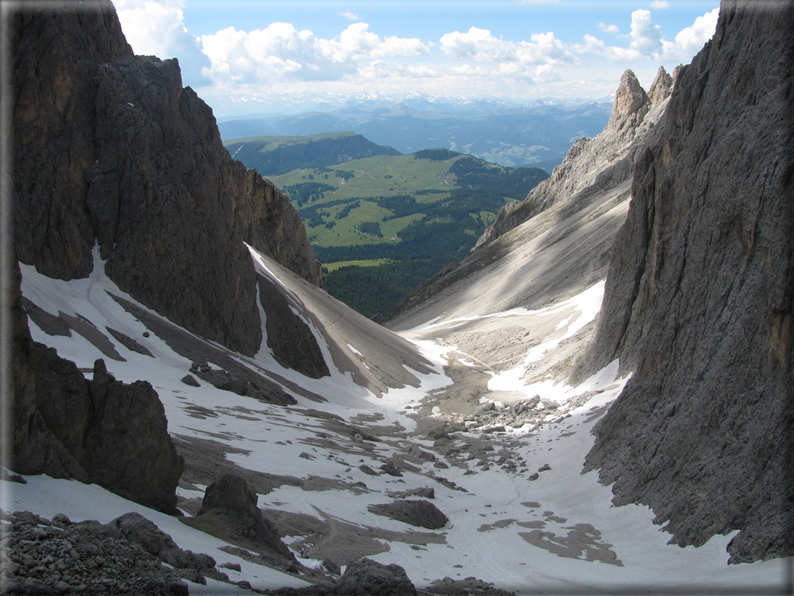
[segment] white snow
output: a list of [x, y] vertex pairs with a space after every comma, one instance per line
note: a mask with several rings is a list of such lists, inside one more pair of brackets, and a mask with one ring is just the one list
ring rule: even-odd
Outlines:
[[[581, 474], [582, 463], [594, 440], [590, 432], [598, 417], [594, 410], [617, 398], [627, 378], [617, 379], [617, 360], [576, 388], [549, 380], [526, 386], [522, 378], [528, 365], [542, 358], [596, 317], [603, 292], [603, 282], [562, 303], [536, 311], [506, 312], [491, 316], [560, 316], [550, 337], [528, 352], [521, 366], [491, 378], [488, 389], [517, 391], [557, 402], [570, 416], [529, 433], [529, 427], [490, 439], [498, 452], [502, 441], [512, 441], [511, 451], [530, 463], [527, 473], [507, 473], [496, 466], [467, 475], [462, 467], [436, 468], [431, 461], [416, 465], [420, 472], [404, 471], [404, 477], [368, 476], [357, 468], [364, 463], [375, 469], [413, 444], [429, 450], [433, 443], [422, 435], [411, 436], [418, 424], [411, 414], [425, 396], [452, 383], [443, 373], [444, 355], [455, 349], [428, 341], [416, 342], [423, 355], [434, 364], [430, 374], [415, 372], [421, 386], [393, 389], [378, 399], [336, 369], [330, 378], [314, 380], [280, 366], [264, 348], [253, 361], [329, 400], [319, 404], [298, 396], [298, 405], [288, 408], [266, 404], [205, 385], [195, 389], [179, 382], [191, 364], [145, 328], [106, 294], [106, 289], [135, 303], [106, 278], [97, 253], [97, 267], [88, 279], [66, 282], [50, 279], [22, 264], [22, 294], [53, 315], [62, 312], [89, 320], [102, 332], [107, 325], [136, 339], [154, 354], [154, 358], [135, 353], [112, 341], [126, 363], [110, 359], [76, 332], [69, 337], [49, 336], [30, 321], [32, 337], [57, 349], [59, 354], [90, 370], [96, 358], [104, 358], [110, 373], [125, 382], [146, 378], [160, 394], [173, 436], [210, 439], [234, 449], [226, 459], [249, 470], [304, 479], [323, 478], [325, 490], [306, 490], [286, 484], [258, 497], [260, 507], [401, 533], [422, 530], [369, 512], [366, 506], [390, 501], [385, 492], [432, 486], [436, 493], [435, 503], [450, 519], [449, 525], [436, 532], [445, 542], [413, 548], [408, 542], [381, 540], [389, 549], [370, 558], [403, 566], [418, 588], [446, 576], [459, 580], [471, 576], [517, 592], [561, 593], [651, 590], [656, 592], [777, 590], [786, 585], [787, 560], [728, 566], [725, 548], [732, 536], [716, 536], [700, 548], [669, 545], [670, 535], [652, 522], [653, 512], [641, 505], [613, 507], [611, 488], [598, 484], [596, 472]], [[29, 475], [26, 485], [0, 483], [13, 510], [29, 510], [47, 518], [62, 512], [72, 520], [95, 519], [104, 523], [131, 510], [143, 514], [171, 536], [181, 547], [242, 565], [242, 573], [225, 570], [235, 580], [247, 580], [257, 589], [307, 585], [300, 579], [254, 564], [219, 550], [224, 543], [173, 518], [118, 497], [96, 485]], [[595, 543], [577, 555], [561, 556], [529, 541], [568, 536], [577, 526], [601, 532]], [[335, 414], [362, 430], [390, 427], [401, 432], [363, 445], [310, 414], [309, 409]], [[585, 559], [609, 549], [622, 565]], [[210, 594], [221, 586], [209, 580], [207, 587], [190, 585], [191, 593]], [[196, 490], [179, 488], [178, 493], [183, 498], [201, 498], [203, 485]], [[573, 398], [596, 391], [587, 403], [572, 407]], [[545, 463], [551, 467], [532, 482], [527, 476]], [[454, 490], [432, 479], [431, 473], [466, 490]], [[326, 353], [322, 334], [305, 318]], [[349, 486], [364, 481], [367, 490], [352, 491]], [[329, 443], [317, 442], [320, 432]]]

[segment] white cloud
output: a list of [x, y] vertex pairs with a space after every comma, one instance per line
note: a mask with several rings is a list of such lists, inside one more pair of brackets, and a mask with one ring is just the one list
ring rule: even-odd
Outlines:
[[[692, 26], [685, 28], [677, 34], [674, 41], [668, 41], [664, 37], [659, 26], [653, 23], [649, 10], [635, 10], [631, 16], [631, 31], [629, 35], [630, 42], [628, 47], [610, 46], [589, 33], [584, 36], [584, 43], [575, 45], [571, 49], [580, 54], [606, 58], [611, 61], [621, 63], [652, 60], [666, 64], [679, 63], [688, 63], [694, 56], [713, 35], [716, 28], [719, 10], [715, 9], [697, 18]], [[599, 24], [599, 29], [606, 31]]]
[[378, 35], [369, 31], [367, 22], [350, 24], [336, 39], [317, 39], [310, 30], [298, 31], [289, 23], [273, 23], [266, 28], [245, 32], [230, 27], [211, 35], [202, 36], [201, 41], [205, 52], [213, 64], [207, 73], [214, 79], [253, 85], [276, 82], [281, 78], [293, 80], [337, 80], [354, 74], [373, 60], [420, 56], [429, 53], [429, 48], [418, 39], [391, 37], [381, 40]]
[[646, 10], [635, 10], [631, 15], [630, 48], [642, 55], [648, 56], [652, 56], [660, 53], [663, 47], [662, 40], [663, 38], [660, 26], [653, 23], [650, 11]]
[[670, 3], [665, 0], [654, 0], [649, 4], [650, 8], [657, 9], [657, 10], [666, 9], [670, 8]]
[[125, 36], [136, 54], [145, 55], [154, 55], [162, 59], [178, 57], [185, 85], [202, 86], [209, 82], [202, 74], [202, 70], [211, 64], [202, 51], [201, 45], [197, 37], [189, 33], [184, 25], [184, 16], [183, 12], [184, 0], [113, 0]]
[[346, 11], [344, 12], [340, 12], [336, 15], [341, 16], [347, 20], [352, 21], [362, 21], [361, 17], [354, 13], [350, 11]]
[[681, 62], [689, 62], [694, 55], [698, 52], [713, 35], [716, 29], [719, 13], [719, 9], [716, 8], [711, 11], [697, 18], [692, 26], [685, 28], [676, 35], [674, 42], [664, 42], [664, 57], [669, 60], [677, 60]]
[[598, 22], [597, 28], [603, 32], [608, 33], [614, 35], [618, 35], [620, 31], [619, 26], [612, 24], [606, 24], [602, 22]]
[[556, 38], [553, 32], [541, 33], [535, 33], [530, 36], [530, 42], [523, 41], [517, 42], [507, 41], [494, 37], [490, 30], [471, 27], [468, 32], [464, 33], [457, 31], [442, 36], [440, 43], [441, 50], [448, 55], [460, 59], [471, 59], [484, 62], [507, 62], [514, 61], [531, 64], [574, 62], [574, 56], [563, 42]]

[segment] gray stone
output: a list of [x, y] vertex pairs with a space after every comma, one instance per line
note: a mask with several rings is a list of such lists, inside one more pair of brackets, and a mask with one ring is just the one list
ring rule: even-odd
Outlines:
[[399, 500], [391, 503], [372, 505], [368, 507], [368, 511], [380, 515], [387, 517], [415, 526], [430, 529], [437, 529], [441, 528], [447, 524], [449, 520], [436, 506], [428, 501], [422, 500]]
[[365, 558], [349, 564], [336, 586], [335, 592], [339, 596], [414, 596], [417, 592], [415, 587], [408, 577], [404, 569], [398, 565], [394, 564], [384, 565]]
[[267, 546], [276, 553], [290, 561], [294, 561], [294, 556], [282, 540], [274, 525], [267, 518], [263, 516], [257, 505], [257, 495], [244, 479], [234, 474], [226, 474], [207, 487], [197, 518], [208, 515], [221, 516], [228, 528], [237, 536], [242, 536]]
[[194, 387], [200, 387], [201, 385], [193, 376], [188, 374], [181, 379], [181, 382], [189, 386]]

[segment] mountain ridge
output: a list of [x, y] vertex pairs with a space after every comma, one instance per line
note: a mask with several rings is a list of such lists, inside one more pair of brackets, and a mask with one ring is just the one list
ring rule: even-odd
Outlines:
[[263, 176], [274, 176], [303, 168], [316, 168], [340, 164], [357, 159], [380, 155], [399, 155], [399, 151], [387, 146], [376, 145], [361, 135], [348, 131], [343, 131], [338, 133], [324, 133], [303, 137], [285, 137], [259, 136], [225, 141], [224, 145], [229, 151], [233, 159], [241, 161], [250, 169], [254, 169]]

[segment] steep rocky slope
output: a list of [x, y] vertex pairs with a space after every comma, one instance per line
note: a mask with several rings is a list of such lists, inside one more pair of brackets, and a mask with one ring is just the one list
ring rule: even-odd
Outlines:
[[[532, 317], [511, 316], [509, 326], [487, 318], [462, 324], [458, 319], [496, 314], [518, 308], [537, 309], [571, 298], [604, 281], [614, 236], [624, 220], [629, 201], [632, 164], [650, 131], [666, 108], [672, 78], [661, 68], [652, 86], [657, 102], [652, 102], [631, 71], [626, 71], [621, 79], [609, 125], [594, 139], [581, 138], [573, 145], [563, 163], [522, 201], [505, 207], [468, 256], [422, 286], [390, 312], [389, 328], [400, 330], [433, 323], [430, 328], [411, 335], [419, 338], [440, 337], [496, 372], [512, 369], [523, 361], [526, 351], [547, 331], [533, 327], [537, 324]], [[580, 332], [561, 360], [567, 363], [552, 374], [559, 379], [567, 377], [572, 356], [586, 341], [592, 331], [592, 325]], [[548, 371], [535, 363], [525, 382], [544, 377]]]
[[596, 429], [597, 441], [587, 460], [587, 468], [599, 468], [602, 483], [614, 483], [615, 503], [648, 503], [681, 545], [701, 544], [712, 535], [741, 529], [728, 548], [733, 563], [794, 554], [794, 473], [792, 462], [794, 364], [791, 339], [794, 292], [794, 203], [791, 119], [794, 12], [791, 2], [723, 2], [715, 37], [679, 75], [667, 110], [638, 159], [632, 187], [633, 200], [625, 224], [616, 238], [596, 340], [577, 372], [581, 378], [618, 357], [623, 369], [636, 371], [622, 394]]
[[92, 249], [97, 243], [108, 273], [124, 290], [180, 325], [250, 356], [261, 346], [256, 277], [244, 242], [273, 257], [313, 283], [320, 284], [320, 270], [299, 217], [286, 197], [261, 177], [231, 159], [222, 144], [212, 112], [190, 88], [182, 88], [178, 62], [133, 55], [123, 36], [111, 3], [105, 9], [90, 11], [67, 4], [55, 11], [17, 11], [12, 18], [10, 47], [15, 47], [13, 107], [14, 137], [14, 225], [17, 257], [47, 275], [61, 279], [85, 278], [93, 268]]

